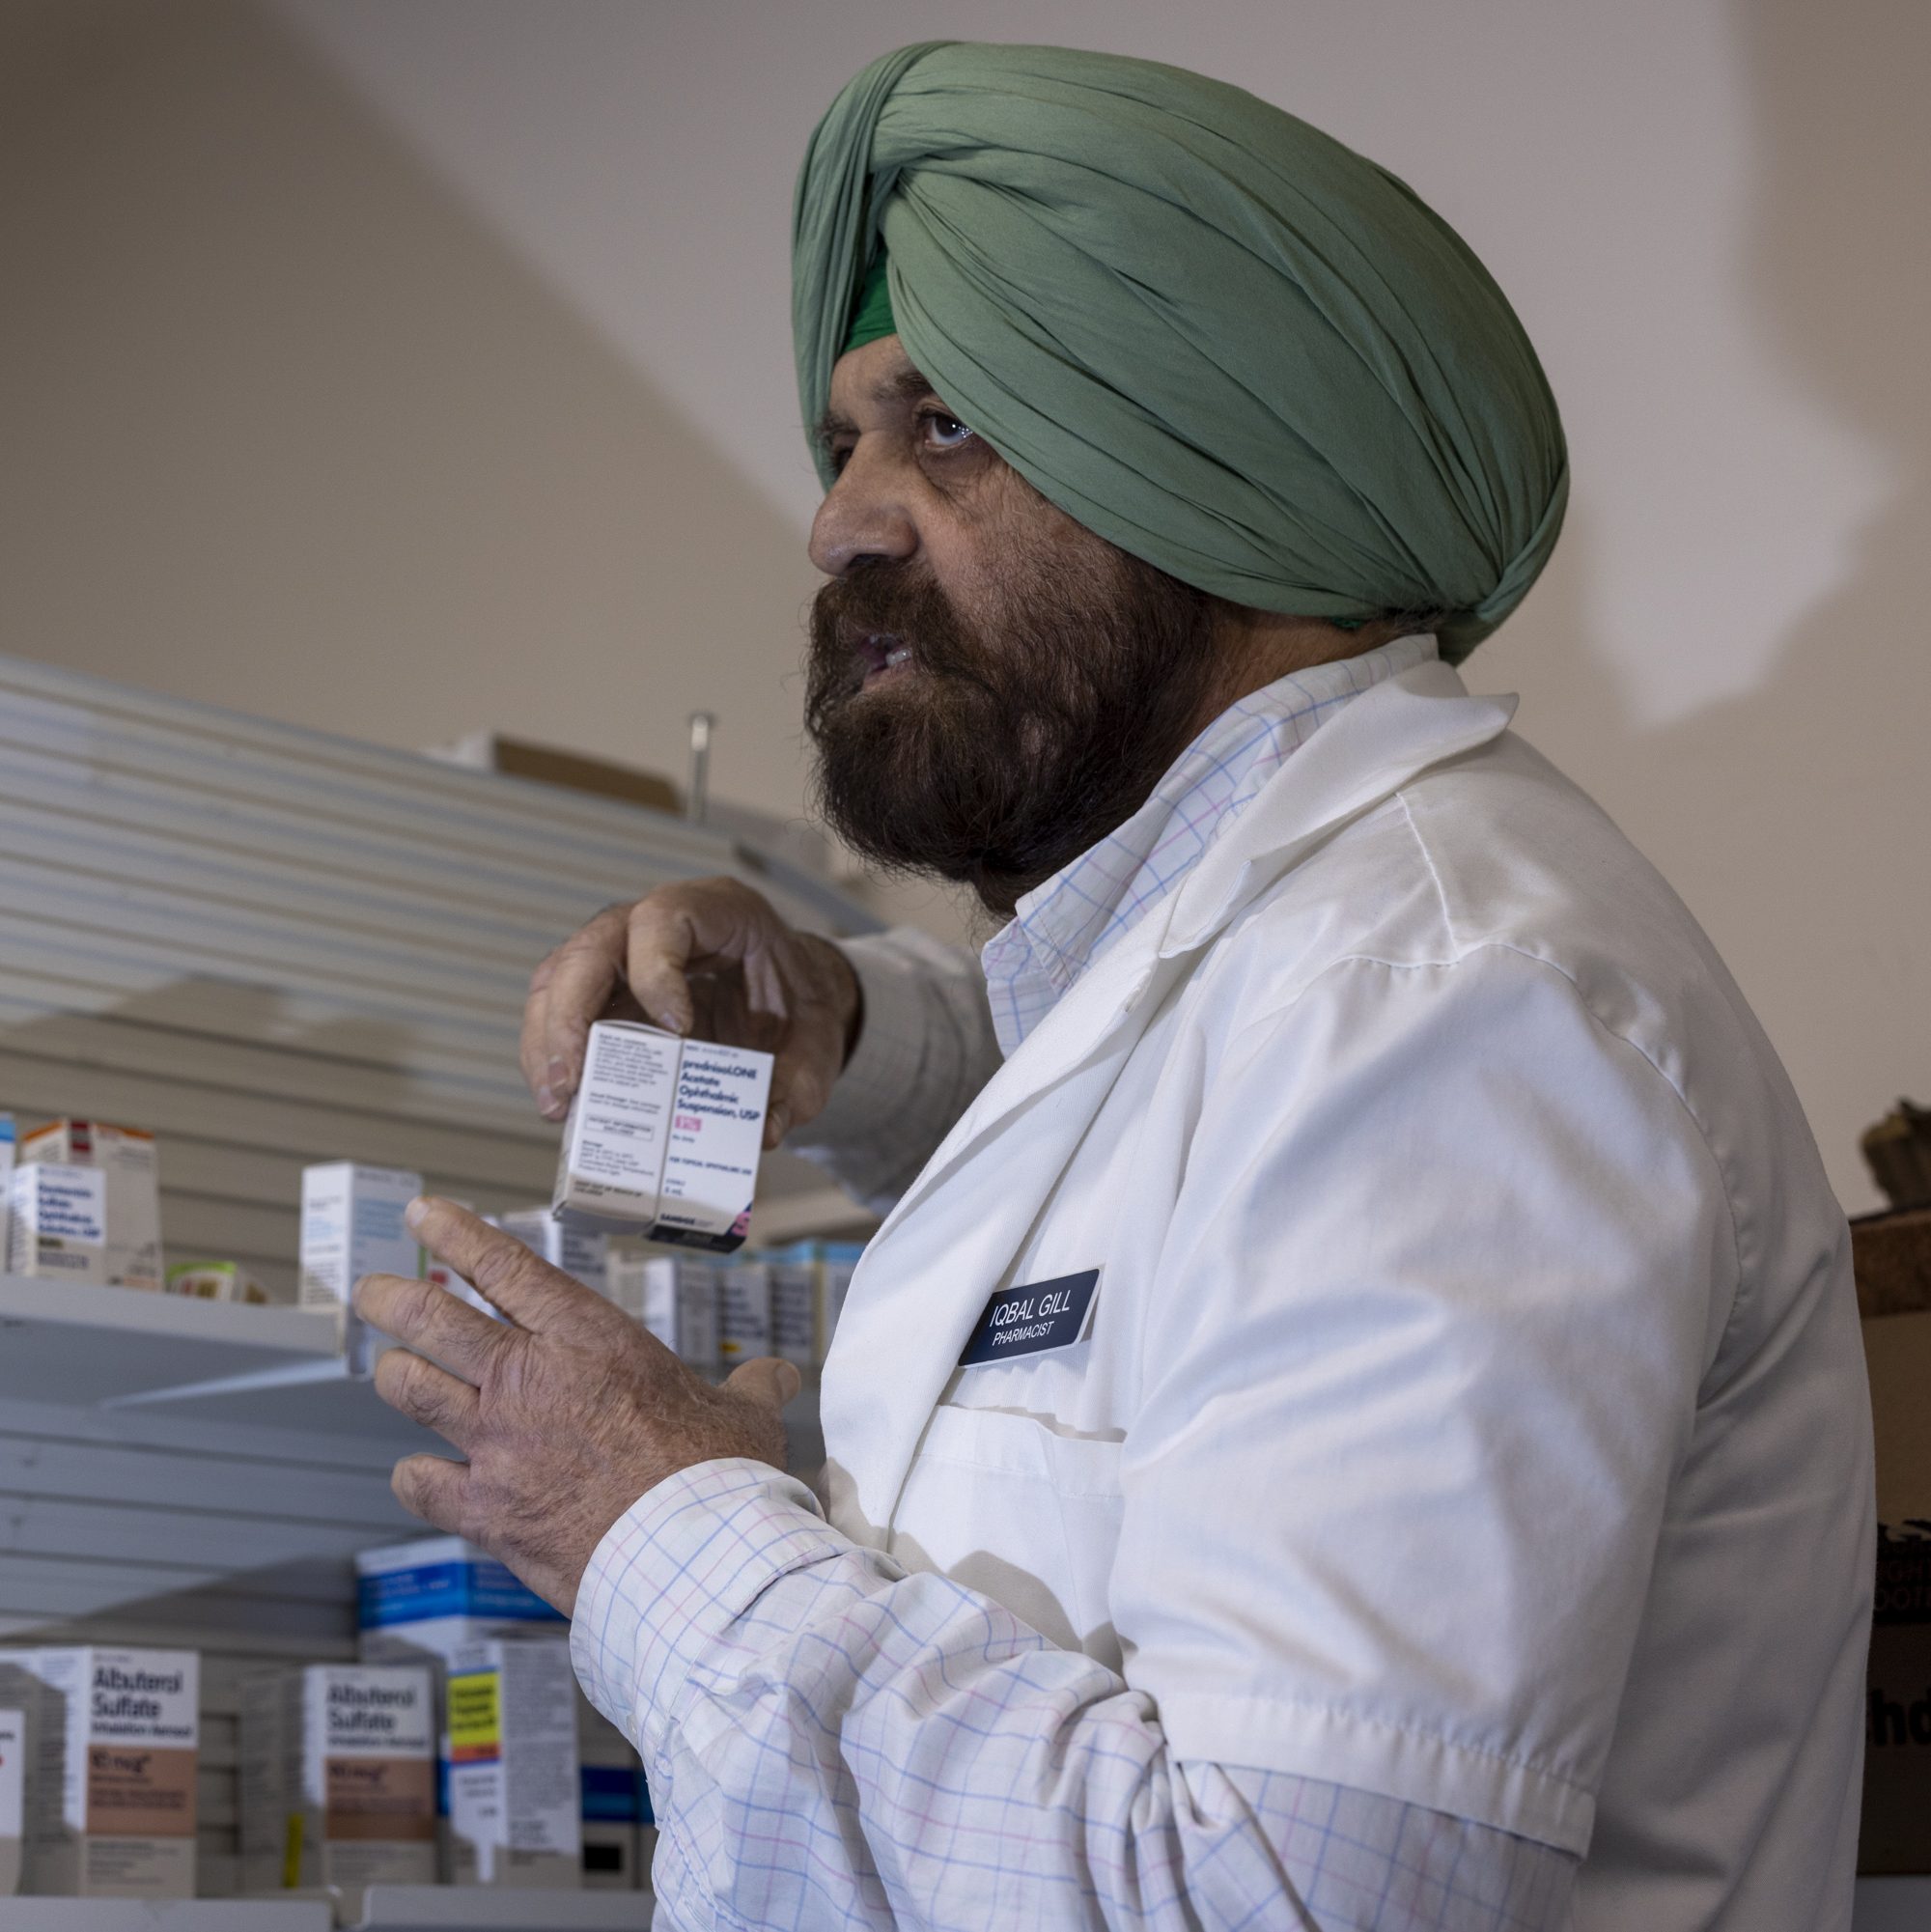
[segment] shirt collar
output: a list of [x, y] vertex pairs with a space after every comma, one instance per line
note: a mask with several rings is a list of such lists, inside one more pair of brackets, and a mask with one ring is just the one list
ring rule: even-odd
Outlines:
[[1290, 754], [1353, 697], [1439, 655], [1433, 636], [1409, 636], [1363, 655], [1297, 671], [1238, 700], [1205, 728], [1162, 777], [1143, 805], [1127, 821], [1019, 901], [1014, 918], [983, 948], [982, 959], [997, 1038], [1008, 1056], [1108, 945], [1186, 878], [1216, 837], [1238, 817]]

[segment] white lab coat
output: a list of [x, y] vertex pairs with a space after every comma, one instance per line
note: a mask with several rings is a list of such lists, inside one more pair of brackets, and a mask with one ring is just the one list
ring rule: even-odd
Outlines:
[[[1788, 1081], [1719, 959], [1670, 890], [1592, 804], [1507, 729], [1512, 704], [1469, 696], [1452, 670], [1430, 663], [1364, 693], [1296, 752], [1178, 887], [1109, 947], [983, 1090], [876, 1236], [852, 1286], [823, 1391], [833, 1521], [850, 1536], [984, 1590], [1061, 1644], [1087, 1650], [1146, 1694], [1179, 1756], [1304, 1774], [1439, 1808], [1585, 1855], [1576, 1922], [1593, 1932], [1811, 1932], [1847, 1922], [1861, 1747], [1861, 1682], [1873, 1554], [1869, 1424], [1845, 1227]], [[1091, 1338], [1062, 1350], [962, 1369], [956, 1363], [993, 1291], [1099, 1268]]]

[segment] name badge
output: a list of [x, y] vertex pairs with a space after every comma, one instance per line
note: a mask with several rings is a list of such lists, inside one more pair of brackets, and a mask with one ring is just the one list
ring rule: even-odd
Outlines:
[[1086, 1338], [1099, 1277], [1098, 1268], [1031, 1285], [1016, 1287], [993, 1294], [970, 1334], [959, 1360], [959, 1366], [976, 1365], [1068, 1347]]

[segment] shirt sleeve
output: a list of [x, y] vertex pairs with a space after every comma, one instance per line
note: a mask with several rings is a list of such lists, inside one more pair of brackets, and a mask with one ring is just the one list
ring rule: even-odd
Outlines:
[[933, 1574], [905, 1577], [886, 1555], [853, 1545], [826, 1524], [805, 1486], [754, 1461], [700, 1464], [651, 1491], [602, 1540], [580, 1588], [572, 1639], [577, 1670], [591, 1700], [634, 1740], [646, 1762], [660, 1834], [655, 1877], [660, 1925], [668, 1928], [917, 1927], [1060, 1932], [1070, 1927], [1300, 1928], [1300, 1932], [1553, 1932], [1566, 1924], [1576, 1859], [1522, 1837], [1324, 1779], [1176, 1759], [1151, 1700], [1084, 1654], [1056, 1648], [990, 1600]]
[[881, 1216], [886, 1213], [1002, 1062], [982, 974], [975, 956], [910, 928], [896, 928], [884, 934], [838, 942], [861, 984], [863, 1018], [859, 1038], [825, 1110], [791, 1135], [788, 1146], [826, 1170], [854, 1197]]

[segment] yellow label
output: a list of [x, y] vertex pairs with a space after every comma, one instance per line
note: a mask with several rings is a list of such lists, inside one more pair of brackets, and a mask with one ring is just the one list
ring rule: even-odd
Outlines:
[[296, 1889], [300, 1886], [304, 1822], [303, 1815], [299, 1811], [289, 1814], [285, 1841], [285, 1852], [282, 1883], [285, 1889]]
[[448, 1722], [450, 1761], [456, 1764], [493, 1760], [501, 1756], [501, 1705], [499, 1673], [495, 1669], [453, 1675], [448, 1679]]

